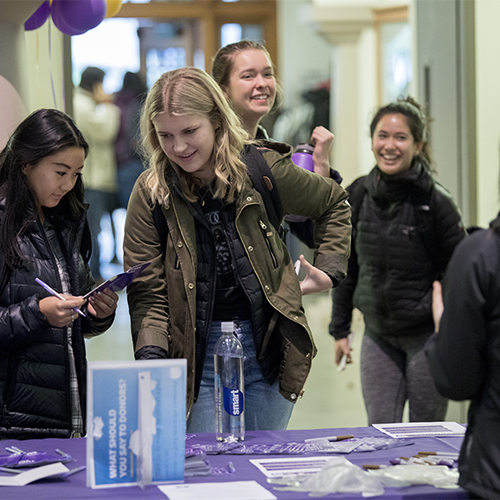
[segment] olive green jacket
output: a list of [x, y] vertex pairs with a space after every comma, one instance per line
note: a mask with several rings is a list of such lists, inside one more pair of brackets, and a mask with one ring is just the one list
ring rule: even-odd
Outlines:
[[[162, 207], [168, 229], [166, 248], [164, 253], [152, 214], [152, 201], [144, 185], [145, 173], [137, 181], [130, 199], [126, 220], [124, 246], [124, 264], [126, 269], [141, 262], [152, 261], [142, 275], [130, 284], [127, 291], [135, 352], [147, 345], [163, 347], [170, 358], [186, 358], [188, 362], [187, 405], [188, 416], [194, 400], [195, 382], [196, 290], [197, 268], [195, 223], [187, 204], [175, 188], [171, 188], [168, 208]], [[304, 312], [299, 282], [286, 246], [269, 222], [262, 199], [248, 178], [236, 201], [236, 227], [250, 262], [267, 299], [276, 312], [267, 333], [259, 360], [276, 353], [276, 346], [280, 345], [280, 393], [293, 403], [302, 393], [316, 350]], [[283, 155], [273, 150], [262, 150], [275, 178], [285, 214], [300, 214], [315, 220], [315, 266], [340, 282], [345, 276], [350, 249], [350, 209], [345, 191], [334, 181], [309, 172], [293, 164], [290, 153]], [[265, 351], [273, 346], [273, 353]], [[275, 335], [280, 335], [278, 344]]]

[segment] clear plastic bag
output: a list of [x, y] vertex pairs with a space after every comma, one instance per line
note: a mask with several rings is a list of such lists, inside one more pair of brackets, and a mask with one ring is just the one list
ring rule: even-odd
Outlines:
[[370, 497], [379, 496], [384, 493], [384, 488], [381, 482], [378, 478], [369, 475], [359, 467], [351, 463], [344, 457], [334, 457], [329, 459], [323, 468], [317, 473], [308, 475], [296, 475], [279, 478], [268, 479], [269, 484], [278, 485], [273, 487], [278, 490], [286, 491], [309, 492], [309, 496], [314, 497], [326, 496], [332, 493], [361, 493], [363, 497]]
[[438, 488], [443, 488], [447, 489], [458, 488], [458, 480], [459, 474], [457, 469], [451, 469], [447, 466], [443, 465], [427, 465], [411, 464], [409, 465], [397, 465], [382, 469], [376, 470], [369, 470], [368, 474], [379, 479], [386, 487], [403, 487], [418, 484], [427, 484], [432, 485]]

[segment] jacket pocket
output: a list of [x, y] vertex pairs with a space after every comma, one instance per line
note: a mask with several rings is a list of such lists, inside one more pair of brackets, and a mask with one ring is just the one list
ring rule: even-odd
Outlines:
[[273, 263], [274, 268], [278, 268], [278, 262], [275, 254], [273, 250], [270, 238], [271, 237], [273, 233], [263, 221], [259, 219], [259, 223], [265, 242]]

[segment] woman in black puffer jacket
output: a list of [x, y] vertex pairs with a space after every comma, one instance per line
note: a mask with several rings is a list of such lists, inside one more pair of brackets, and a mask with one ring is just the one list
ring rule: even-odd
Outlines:
[[333, 309], [330, 333], [336, 338], [336, 363], [345, 354], [350, 362], [349, 336], [353, 306], [363, 313], [365, 325], [361, 354], [361, 382], [369, 424], [401, 422], [405, 403], [408, 399], [410, 421], [432, 421], [445, 419], [447, 401], [436, 391], [422, 347], [434, 331], [432, 312], [432, 282], [443, 275], [455, 247], [465, 235], [461, 216], [449, 193], [432, 178], [428, 146], [428, 127], [425, 113], [414, 100], [407, 98], [380, 108], [371, 123], [372, 148], [377, 164], [368, 175], [360, 178], [347, 188], [352, 209], [353, 238], [347, 277], [333, 292]]
[[[94, 285], [87, 266], [91, 250], [90, 238], [83, 201], [84, 190], [81, 175], [88, 145], [70, 117], [57, 110], [41, 109], [30, 115], [19, 125], [0, 154], [0, 435], [0, 439], [16, 438], [71, 437], [85, 434], [86, 368], [84, 336], [94, 336], [104, 332], [112, 324], [118, 296], [108, 290], [84, 303], [82, 296]], [[49, 294], [34, 279], [39, 278], [67, 299], [63, 300]]]

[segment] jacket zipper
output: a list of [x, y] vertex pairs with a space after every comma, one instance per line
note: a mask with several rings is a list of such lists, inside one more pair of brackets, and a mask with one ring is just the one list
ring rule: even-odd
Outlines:
[[278, 268], [278, 264], [277, 259], [273, 251], [270, 239], [268, 238], [272, 235], [272, 231], [268, 231], [268, 227], [267, 226], [263, 221], [259, 219], [259, 222], [267, 247], [272, 259], [274, 268]]

